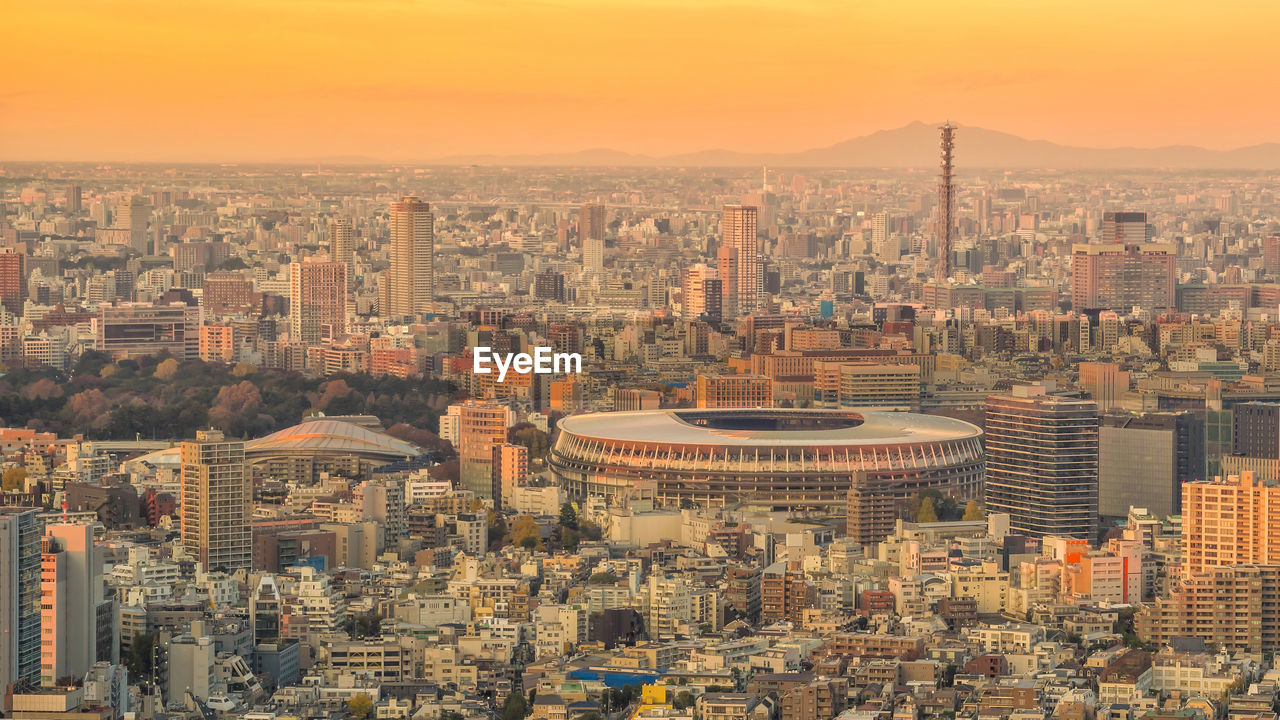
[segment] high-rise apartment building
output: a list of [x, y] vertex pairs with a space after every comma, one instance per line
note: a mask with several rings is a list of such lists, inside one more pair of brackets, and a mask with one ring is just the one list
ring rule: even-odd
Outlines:
[[433, 311], [434, 281], [434, 217], [429, 204], [409, 195], [391, 206], [391, 241], [390, 266], [387, 272], [388, 286], [386, 293], [387, 307], [384, 314], [394, 318], [415, 317]]
[[578, 223], [578, 233], [581, 246], [583, 271], [596, 272], [603, 270], [605, 226], [605, 205], [597, 203], [585, 203], [581, 208]]
[[330, 249], [329, 253], [331, 261], [344, 264], [347, 269], [348, 283], [352, 276], [355, 242], [353, 225], [350, 219], [345, 217], [338, 217], [330, 225]]
[[1095, 402], [1047, 394], [1045, 385], [1015, 386], [1009, 395], [988, 396], [986, 403], [986, 505], [988, 512], [1010, 514], [1010, 531], [1034, 537], [1053, 535], [1094, 540], [1098, 523], [1098, 463], [1099, 419]]
[[493, 445], [493, 464], [494, 486], [499, 489], [501, 502], [505, 505], [509, 504], [514, 495], [515, 488], [524, 484], [528, 478], [528, 450], [527, 446], [503, 442]]
[[1241, 565], [1229, 567], [1214, 567], [1203, 573], [1175, 581], [1168, 594], [1143, 605], [1135, 616], [1135, 628], [1139, 637], [1146, 642], [1165, 644], [1177, 638], [1198, 638], [1218, 646], [1224, 651], [1260, 654], [1280, 649], [1280, 565]]
[[1099, 434], [1099, 512], [1102, 517], [1126, 518], [1131, 507], [1144, 507], [1158, 517], [1181, 514], [1183, 484], [1204, 479], [1206, 467], [1204, 420], [1193, 412], [1179, 413], [1151, 413], [1143, 415], [1103, 415]]
[[82, 208], [82, 186], [74, 184], [68, 184], [65, 193], [66, 199], [65, 208], [68, 213], [77, 214], [81, 212]]
[[27, 293], [26, 272], [26, 255], [11, 248], [0, 251], [0, 302], [7, 311], [19, 316], [22, 312]]
[[[755, 312], [763, 306], [764, 284], [757, 225], [758, 219], [758, 208], [754, 206], [727, 205], [722, 208], [720, 229], [721, 235], [721, 249], [729, 248], [736, 252], [736, 264], [731, 277], [726, 281], [725, 269], [721, 269], [721, 283], [732, 287], [722, 287], [722, 291], [733, 298], [733, 316]], [[727, 302], [722, 309], [726, 317], [731, 317]]]
[[1078, 311], [1089, 309], [1105, 309], [1126, 314], [1136, 307], [1152, 312], [1171, 309], [1176, 306], [1175, 287], [1177, 274], [1175, 245], [1170, 244], [1077, 244], [1073, 246], [1071, 287], [1073, 308]]
[[1280, 236], [1269, 236], [1263, 239], [1263, 268], [1269, 277], [1273, 278], [1280, 275]]
[[292, 341], [307, 344], [316, 344], [326, 337], [332, 338], [345, 334], [348, 287], [347, 280], [347, 265], [341, 262], [318, 262], [309, 257], [307, 262], [295, 262], [290, 264], [290, 332]]
[[1254, 564], [1261, 565], [1280, 565], [1280, 534], [1269, 531], [1280, 522], [1280, 485], [1258, 481], [1252, 472], [1244, 472], [1239, 475], [1187, 483], [1182, 487], [1183, 574], [1189, 577], [1217, 567]]
[[700, 263], [683, 270], [681, 291], [683, 316], [688, 319], [705, 316], [712, 319], [721, 318], [722, 284], [717, 270]]
[[1101, 229], [1102, 244], [1139, 244], [1146, 243], [1148, 239], [1147, 217], [1145, 212], [1108, 211], [1104, 213]]
[[547, 271], [539, 273], [535, 276], [534, 295], [535, 299], [562, 302], [566, 301], [565, 282], [565, 275], [559, 272]]
[[142, 197], [134, 195], [117, 205], [115, 227], [129, 231], [129, 243], [132, 248], [140, 253], [147, 253], [147, 228], [150, 217], [150, 209]]
[[206, 570], [224, 569], [228, 572], [252, 566], [251, 522], [252, 494], [242, 441], [226, 439], [220, 431], [198, 431], [195, 440], [183, 442], [181, 448], [180, 523], [181, 542], [187, 553], [201, 563]]
[[41, 574], [41, 681], [49, 687], [64, 678], [83, 679], [96, 661], [118, 662], [119, 650], [115, 635], [114, 603], [105, 596], [102, 552], [94, 542], [93, 529], [90, 525], [57, 524], [47, 527], [42, 543]]

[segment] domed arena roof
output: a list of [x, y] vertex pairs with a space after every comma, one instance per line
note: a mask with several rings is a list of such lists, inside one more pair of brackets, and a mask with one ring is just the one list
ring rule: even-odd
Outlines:
[[311, 420], [246, 443], [245, 449], [247, 457], [290, 455], [353, 455], [370, 459], [394, 460], [419, 456], [423, 453], [418, 447], [383, 433], [373, 431], [352, 423], [331, 419]]

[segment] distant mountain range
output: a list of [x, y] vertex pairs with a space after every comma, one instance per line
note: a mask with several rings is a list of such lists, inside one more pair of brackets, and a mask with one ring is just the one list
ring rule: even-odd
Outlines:
[[[738, 166], [916, 168], [934, 167], [938, 162], [939, 147], [937, 126], [916, 121], [903, 127], [875, 132], [826, 147], [787, 153], [748, 153], [720, 149], [666, 156], [647, 156], [600, 148], [567, 153], [512, 155], [461, 155], [432, 159], [431, 164], [464, 165], [562, 166], [680, 166], [733, 167]], [[1215, 169], [1280, 169], [1280, 143], [1268, 143], [1224, 151], [1181, 145], [1147, 148], [1092, 148], [1063, 145], [1043, 140], [1029, 140], [1007, 133], [982, 128], [957, 126], [955, 158], [956, 168], [1072, 168], [1120, 169], [1125, 168]]]

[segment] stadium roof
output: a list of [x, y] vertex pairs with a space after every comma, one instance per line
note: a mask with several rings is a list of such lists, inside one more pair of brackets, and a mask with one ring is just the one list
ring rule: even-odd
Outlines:
[[883, 445], [940, 442], [980, 437], [982, 431], [972, 424], [949, 417], [900, 412], [857, 412], [846, 410], [756, 408], [751, 409], [657, 410], [576, 415], [561, 420], [558, 425], [561, 430], [579, 437], [618, 442], [652, 442], [680, 444], [730, 446], [735, 445], [788, 447], [815, 445]]
[[416, 446], [383, 433], [373, 431], [359, 425], [334, 419], [327, 418], [308, 421], [246, 443], [246, 455], [252, 457], [307, 454], [320, 455], [355, 455], [363, 457], [389, 460], [420, 456], [423, 451]]

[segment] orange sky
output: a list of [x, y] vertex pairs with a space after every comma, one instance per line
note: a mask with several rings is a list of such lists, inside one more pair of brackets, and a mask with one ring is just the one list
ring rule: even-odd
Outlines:
[[1280, 4], [1273, 1], [1000, 0], [996, 1], [640, 0], [254, 0], [28, 0], [7, 3], [0, 26], [0, 159], [113, 160], [243, 160], [355, 155], [417, 161], [450, 154], [567, 151], [596, 147], [660, 154], [721, 147], [746, 151], [788, 151], [820, 146], [913, 121], [951, 120], [1064, 143], [1101, 146], [1185, 143], [1222, 148], [1280, 139], [1280, 101], [1274, 31], [1280, 24]]

